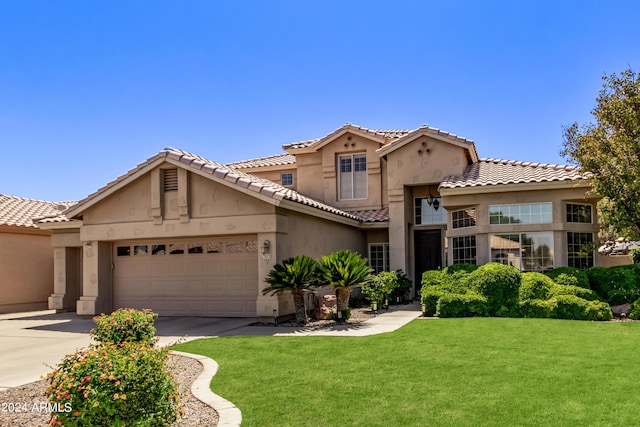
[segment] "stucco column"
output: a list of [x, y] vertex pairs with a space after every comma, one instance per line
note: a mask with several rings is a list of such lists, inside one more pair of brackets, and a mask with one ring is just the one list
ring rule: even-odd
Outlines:
[[48, 299], [48, 308], [51, 309], [62, 310], [66, 308], [64, 305], [64, 300], [66, 293], [67, 282], [66, 275], [66, 248], [62, 247], [54, 247], [54, 292]]
[[413, 277], [413, 272], [408, 270], [407, 259], [407, 244], [406, 240], [407, 232], [407, 224], [404, 193], [403, 189], [389, 190], [389, 261], [391, 270], [403, 269], [409, 277]]
[[[278, 296], [263, 295], [261, 291], [269, 285], [265, 281], [269, 272], [278, 261], [277, 252], [277, 233], [272, 232], [266, 233], [258, 233], [258, 244], [259, 248], [258, 261], [258, 293], [256, 303], [256, 315], [264, 321], [271, 321], [274, 316], [274, 310], [276, 310], [276, 315], [280, 316], [279, 307]], [[265, 242], [268, 242], [268, 248], [265, 247]]]
[[111, 290], [111, 245], [107, 242], [92, 241], [84, 243], [83, 250], [83, 271], [82, 294], [77, 302], [77, 315], [94, 315], [111, 310], [112, 299]]

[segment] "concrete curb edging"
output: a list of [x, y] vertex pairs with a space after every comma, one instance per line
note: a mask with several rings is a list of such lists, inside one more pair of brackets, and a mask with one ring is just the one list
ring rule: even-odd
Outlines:
[[231, 402], [212, 392], [209, 386], [211, 380], [217, 371], [218, 365], [214, 360], [204, 356], [177, 351], [170, 351], [171, 354], [190, 358], [198, 361], [203, 367], [203, 371], [193, 383], [191, 387], [192, 394], [199, 400], [215, 409], [220, 417], [217, 426], [222, 427], [235, 427], [240, 426], [242, 419], [241, 411]]

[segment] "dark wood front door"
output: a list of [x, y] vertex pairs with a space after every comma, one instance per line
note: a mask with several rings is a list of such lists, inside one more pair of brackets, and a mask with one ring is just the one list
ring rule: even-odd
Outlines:
[[416, 290], [420, 289], [420, 284], [423, 272], [429, 270], [434, 270], [442, 267], [442, 230], [414, 230], [415, 266], [415, 276]]

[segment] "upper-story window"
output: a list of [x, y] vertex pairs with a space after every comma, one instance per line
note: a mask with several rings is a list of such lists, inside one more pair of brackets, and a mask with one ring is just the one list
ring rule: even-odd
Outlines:
[[339, 186], [339, 200], [362, 199], [367, 199], [367, 174], [366, 153], [342, 155], [338, 156], [339, 170], [338, 184]]
[[286, 186], [292, 186], [293, 184], [293, 173], [282, 173], [281, 176], [281, 185]]
[[489, 205], [489, 223], [493, 225], [500, 224], [547, 224], [552, 223], [552, 202], [546, 203], [517, 204], [501, 205]]
[[567, 203], [567, 222], [576, 223], [592, 223], [592, 205], [582, 204]]
[[440, 206], [440, 201], [437, 197], [429, 203], [430, 199], [428, 198], [415, 198], [415, 225], [432, 225], [447, 224], [447, 210]]
[[471, 208], [467, 209], [459, 210], [451, 212], [452, 216], [452, 228], [456, 229], [476, 226], [476, 208]]

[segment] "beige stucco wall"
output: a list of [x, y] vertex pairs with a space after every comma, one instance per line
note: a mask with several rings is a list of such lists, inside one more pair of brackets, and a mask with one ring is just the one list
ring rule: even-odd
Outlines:
[[322, 183], [323, 177], [323, 164], [322, 166], [323, 157], [321, 152], [314, 152], [312, 153], [306, 153], [296, 154], [297, 184], [297, 191], [309, 197], [322, 201], [324, 196], [324, 187]]
[[[596, 205], [598, 198], [588, 192], [586, 187], [570, 187], [562, 183], [546, 183], [547, 188], [543, 190], [539, 184], [529, 191], [525, 191], [529, 186], [525, 184], [518, 184], [519, 191], [511, 191], [462, 194], [452, 195], [450, 190], [444, 191], [443, 204], [449, 212], [469, 207], [476, 207], [477, 226], [473, 227], [454, 229], [448, 223], [447, 238], [470, 235], [476, 235], [477, 264], [483, 264], [490, 261], [489, 240], [489, 234], [504, 233], [539, 232], [550, 231], [554, 233], [554, 267], [567, 266], [567, 250], [566, 231], [594, 233], [594, 239], [597, 239], [598, 227]], [[517, 224], [489, 225], [489, 205], [509, 204], [545, 203], [552, 202], [552, 224]], [[577, 203], [592, 204], [592, 224], [566, 223], [566, 203]], [[452, 248], [449, 246], [449, 262], [452, 263]]]
[[1, 226], [0, 234], [0, 313], [46, 309], [48, 296], [53, 292], [53, 254], [50, 241], [50, 232], [22, 227]]

